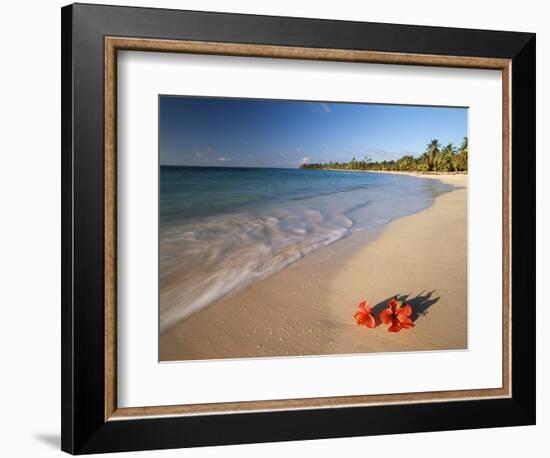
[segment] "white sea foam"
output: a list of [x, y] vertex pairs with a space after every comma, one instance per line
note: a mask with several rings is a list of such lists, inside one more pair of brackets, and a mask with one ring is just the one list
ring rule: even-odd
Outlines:
[[163, 232], [161, 240], [161, 276], [160, 319], [161, 333], [188, 316], [231, 292], [239, 290], [282, 269], [312, 251], [344, 238], [353, 225], [352, 221], [343, 215], [331, 219], [314, 210], [295, 212], [280, 210], [271, 215], [261, 216], [238, 214], [213, 217], [190, 224], [172, 225]]

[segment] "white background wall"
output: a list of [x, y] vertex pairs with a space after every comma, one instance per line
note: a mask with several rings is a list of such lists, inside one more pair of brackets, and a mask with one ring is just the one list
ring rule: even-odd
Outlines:
[[[0, 70], [0, 343], [0, 455], [8, 457], [43, 457], [59, 455], [60, 406], [60, 58], [60, 7], [65, 3], [56, 0], [28, 1], [21, 2], [3, 2], [0, 12], [1, 61]], [[542, 268], [549, 260], [548, 244], [543, 243], [542, 234], [548, 226], [548, 195], [550, 187], [544, 184], [542, 173], [545, 164], [543, 140], [544, 115], [550, 107], [549, 92], [542, 85], [550, 47], [549, 15], [541, 0], [489, 1], [392, 0], [367, 2], [352, 0], [301, 2], [294, 0], [281, 0], [266, 2], [239, 0], [148, 1], [128, 0], [131, 5], [262, 14], [524, 31], [537, 32], [538, 86], [537, 108], [538, 148], [538, 303], [530, 306], [538, 308], [538, 426], [532, 427], [404, 435], [150, 452], [151, 456], [223, 457], [290, 456], [315, 455], [362, 456], [459, 457], [486, 453], [503, 458], [539, 452], [537, 456], [545, 456], [550, 430], [549, 399], [544, 388], [548, 373], [549, 338], [544, 336], [544, 283], [550, 280]], [[125, 2], [109, 0], [109, 4], [129, 4]]]

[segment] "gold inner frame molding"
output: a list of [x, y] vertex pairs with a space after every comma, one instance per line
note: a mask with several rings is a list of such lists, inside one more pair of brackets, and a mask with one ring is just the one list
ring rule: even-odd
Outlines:
[[[245, 44], [112, 37], [104, 37], [104, 205], [105, 228], [104, 232], [105, 352], [104, 409], [106, 421], [125, 420], [156, 416], [180, 416], [237, 413], [265, 411], [330, 408], [390, 404], [469, 400], [511, 397], [511, 154], [511, 60], [488, 58], [379, 52], [356, 50], [328, 49]], [[502, 291], [503, 322], [502, 335], [502, 376], [503, 384], [501, 388], [374, 395], [344, 396], [296, 399], [233, 402], [209, 404], [197, 404], [119, 408], [117, 404], [117, 280], [116, 276], [117, 216], [117, 53], [120, 50], [273, 58], [387, 64], [489, 69], [502, 71], [502, 158], [503, 162], [502, 181], [503, 278]]]

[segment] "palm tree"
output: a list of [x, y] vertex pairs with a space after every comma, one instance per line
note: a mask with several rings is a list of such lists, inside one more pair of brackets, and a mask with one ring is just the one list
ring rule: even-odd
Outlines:
[[463, 140], [460, 146], [459, 150], [460, 152], [465, 151], [467, 155], [468, 149], [468, 139], [467, 137], [463, 137]]
[[455, 158], [456, 160], [457, 170], [466, 171], [468, 167], [468, 138], [464, 137], [462, 142], [459, 148], [458, 153]]
[[456, 166], [454, 158], [456, 153], [456, 149], [452, 143], [448, 143], [441, 151], [441, 160], [440, 169], [443, 169], [445, 171], [456, 171]]
[[451, 142], [442, 148], [438, 140], [434, 139], [427, 144], [425, 152], [418, 157], [409, 154], [395, 160], [374, 161], [367, 155], [364, 156], [364, 160], [357, 160], [355, 156], [348, 162], [325, 162], [302, 164], [300, 167], [307, 169], [328, 169], [326, 168], [361, 170], [382, 170], [417, 171], [421, 172], [438, 171], [442, 172], [457, 171], [467, 171], [468, 163], [468, 140], [465, 136], [458, 150]]
[[428, 162], [429, 170], [437, 171], [437, 158], [440, 152], [441, 146], [438, 139], [432, 139], [430, 143], [427, 144], [427, 148], [426, 150]]

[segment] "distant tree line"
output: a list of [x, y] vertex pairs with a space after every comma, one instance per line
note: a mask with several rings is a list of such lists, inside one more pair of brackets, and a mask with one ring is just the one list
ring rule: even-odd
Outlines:
[[425, 151], [420, 155], [416, 157], [412, 155], [406, 155], [397, 160], [381, 161], [376, 162], [371, 160], [367, 155], [364, 160], [358, 160], [354, 157], [350, 162], [339, 162], [311, 163], [303, 164], [299, 167], [306, 169], [333, 169], [356, 170], [391, 171], [437, 172], [466, 172], [468, 164], [468, 140], [465, 136], [461, 144], [458, 148], [451, 143], [442, 147], [437, 139], [433, 139], [427, 146]]

